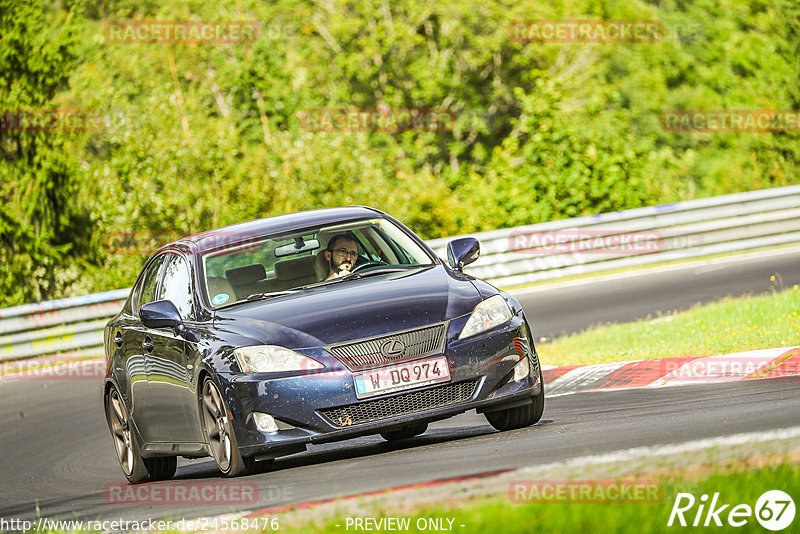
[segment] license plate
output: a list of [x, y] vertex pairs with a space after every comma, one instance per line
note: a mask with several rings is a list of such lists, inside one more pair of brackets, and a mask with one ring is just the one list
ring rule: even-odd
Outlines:
[[443, 356], [419, 361], [405, 363], [364, 372], [357, 374], [353, 377], [356, 390], [356, 396], [360, 399], [382, 394], [414, 388], [450, 380], [450, 375], [446, 357]]

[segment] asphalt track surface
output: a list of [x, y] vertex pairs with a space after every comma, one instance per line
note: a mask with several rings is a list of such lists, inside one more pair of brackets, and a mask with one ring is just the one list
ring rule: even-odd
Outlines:
[[673, 265], [651, 270], [637, 271], [550, 286], [534, 287], [512, 292], [524, 307], [526, 314], [533, 322], [533, 329], [537, 339], [542, 337], [551, 338], [584, 330], [593, 325], [614, 322], [624, 322], [690, 308], [694, 305], [747, 294], [761, 294], [788, 288], [800, 283], [800, 250], [793, 249], [695, 262], [684, 265]]
[[[474, 412], [433, 424], [423, 436], [391, 445], [376, 436], [310, 447], [306, 452], [277, 460], [273, 472], [234, 479], [258, 485], [258, 502], [244, 506], [164, 505], [149, 503], [107, 504], [106, 485], [124, 482], [104, 420], [98, 381], [81, 380], [0, 382], [0, 519], [57, 518], [110, 519], [193, 518], [249, 509], [328, 499], [410, 484], [489, 471], [550, 463], [583, 455], [800, 425], [800, 382], [799, 378], [573, 394], [548, 399], [542, 421], [532, 428], [498, 433]], [[582, 330], [590, 324], [634, 319], [728, 296], [771, 291], [770, 275], [779, 273], [785, 287], [800, 283], [800, 252], [795, 252], [677, 268], [586, 283], [517, 292], [539, 336]], [[175, 480], [189, 484], [222, 481], [210, 459], [180, 460]]]

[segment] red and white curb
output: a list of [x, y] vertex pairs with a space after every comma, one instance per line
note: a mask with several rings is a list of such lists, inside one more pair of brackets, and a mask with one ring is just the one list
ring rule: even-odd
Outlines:
[[547, 396], [551, 397], [585, 391], [666, 386], [682, 384], [724, 382], [760, 378], [774, 378], [800, 374], [800, 347], [782, 347], [706, 357], [682, 357], [597, 364], [579, 366], [543, 367], [543, 372]]

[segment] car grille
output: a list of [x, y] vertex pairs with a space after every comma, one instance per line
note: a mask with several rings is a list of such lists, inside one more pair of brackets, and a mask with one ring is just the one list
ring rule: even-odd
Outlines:
[[378, 400], [373, 400], [319, 411], [336, 427], [343, 427], [376, 421], [393, 417], [451, 405], [469, 400], [474, 393], [479, 379], [475, 379], [470, 381], [450, 384], [424, 390], [416, 391]]
[[328, 350], [347, 366], [352, 371], [356, 371], [392, 363], [439, 354], [443, 353], [446, 336], [446, 329], [447, 323], [441, 323], [429, 327], [377, 337], [339, 345], [331, 346]]

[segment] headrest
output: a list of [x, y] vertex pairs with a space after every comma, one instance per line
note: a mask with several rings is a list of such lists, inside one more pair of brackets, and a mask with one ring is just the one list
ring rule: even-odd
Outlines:
[[302, 278], [307, 278], [315, 276], [315, 256], [305, 256], [296, 258], [275, 262], [274, 267], [276, 278], [283, 281], [290, 280], [294, 280]]
[[241, 286], [253, 283], [266, 278], [266, 271], [263, 264], [253, 264], [245, 266], [229, 269], [225, 271], [225, 276], [234, 286]]
[[326, 250], [324, 249], [316, 253], [315, 264], [315, 272], [317, 280], [321, 281], [326, 279], [330, 273], [330, 265], [329, 261], [325, 258], [325, 254]]

